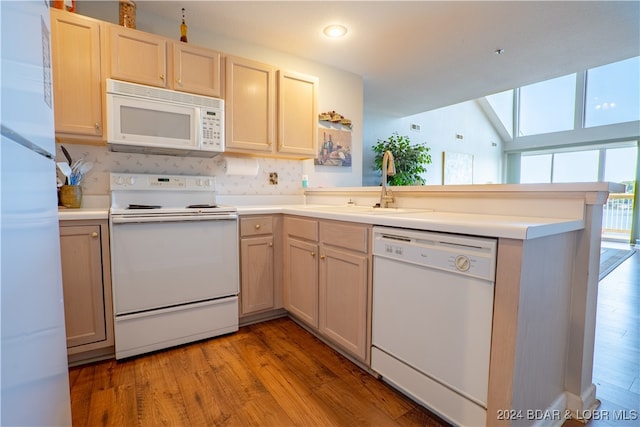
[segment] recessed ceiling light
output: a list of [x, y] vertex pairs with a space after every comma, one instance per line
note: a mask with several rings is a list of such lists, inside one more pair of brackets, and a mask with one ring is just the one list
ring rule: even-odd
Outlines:
[[323, 32], [327, 37], [334, 38], [338, 38], [342, 37], [347, 34], [347, 29], [344, 25], [330, 25], [324, 28]]

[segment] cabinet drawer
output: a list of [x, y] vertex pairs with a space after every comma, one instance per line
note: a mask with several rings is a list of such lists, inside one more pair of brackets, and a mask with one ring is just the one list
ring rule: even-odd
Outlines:
[[240, 233], [241, 237], [253, 236], [257, 235], [270, 234], [273, 232], [273, 227], [272, 218], [269, 216], [260, 216], [256, 217], [249, 217], [240, 219]]
[[318, 241], [318, 221], [300, 218], [296, 218], [286, 217], [284, 225], [286, 235], [290, 236], [294, 236], [315, 242]]
[[369, 226], [349, 225], [333, 222], [320, 222], [320, 238], [322, 243], [365, 253], [368, 253], [368, 246]]

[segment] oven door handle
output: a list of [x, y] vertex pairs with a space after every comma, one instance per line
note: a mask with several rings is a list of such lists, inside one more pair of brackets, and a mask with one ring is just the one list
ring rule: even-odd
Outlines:
[[165, 216], [156, 216], [134, 217], [120, 217], [112, 216], [110, 221], [114, 224], [140, 223], [163, 222], [175, 222], [198, 221], [207, 221], [230, 220], [236, 220], [238, 215], [234, 213], [232, 214], [206, 215], [207, 216], [182, 216], [178, 215], [172, 216], [169, 215]]

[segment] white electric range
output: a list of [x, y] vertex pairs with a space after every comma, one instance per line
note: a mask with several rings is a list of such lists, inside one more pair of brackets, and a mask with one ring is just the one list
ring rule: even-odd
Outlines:
[[236, 331], [238, 327], [239, 258], [237, 213], [235, 208], [215, 205], [215, 177], [143, 174], [112, 173], [110, 177], [111, 193], [110, 232], [116, 359], [123, 358]]

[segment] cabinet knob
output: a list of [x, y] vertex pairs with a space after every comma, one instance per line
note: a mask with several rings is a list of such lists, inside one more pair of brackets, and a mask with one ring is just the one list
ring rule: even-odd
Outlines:
[[310, 252], [310, 255], [313, 257], [315, 257], [316, 253], [314, 252]]
[[95, 130], [98, 131], [100, 131], [101, 127], [101, 124], [98, 122], [96, 122], [94, 126], [95, 126]]
[[176, 83], [180, 85], [182, 85], [182, 83], [181, 79], [176, 79]]
[[326, 257], [323, 255], [321, 255], [320, 258], [322, 260], [324, 260]]
[[269, 247], [273, 247], [273, 243], [271, 241], [269, 244]]
[[98, 233], [94, 231], [94, 232], [91, 233], [91, 237], [98, 237]]
[[165, 77], [164, 74], [161, 74], [159, 77], [160, 79], [164, 81]]
[[255, 229], [260, 229], [261, 227], [261, 225], [260, 224], [256, 224], [255, 227]]

